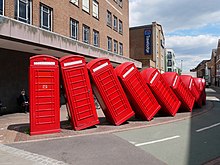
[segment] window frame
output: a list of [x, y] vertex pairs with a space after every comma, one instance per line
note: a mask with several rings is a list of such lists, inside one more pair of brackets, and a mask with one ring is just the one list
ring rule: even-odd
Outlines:
[[107, 50], [111, 52], [112, 52], [112, 38], [111, 37], [107, 37]]
[[[32, 0], [16, 0], [15, 3], [15, 18], [20, 21], [26, 23], [31, 24], [32, 22]], [[25, 17], [20, 16], [21, 6], [22, 2], [25, 6], [25, 15], [26, 13]]]
[[173, 65], [172, 64], [172, 60], [168, 59], [170, 60], [167, 60], [167, 65], [168, 67], [172, 67]]
[[[97, 0], [93, 0], [92, 9], [92, 14], [94, 18], [99, 19], [99, 4]], [[97, 13], [94, 12], [94, 4], [97, 5]]]
[[118, 19], [114, 14], [113, 16], [113, 29], [116, 31], [118, 31]]
[[[80, 23], [76, 20], [72, 18], [70, 18], [70, 37], [73, 39], [78, 40], [79, 24]], [[75, 23], [75, 28], [76, 29], [75, 32], [76, 30], [75, 35], [74, 37], [72, 31], [73, 33], [73, 23]]]
[[117, 54], [118, 54], [118, 42], [119, 41], [115, 40], [113, 42], [113, 52]]
[[[70, 0], [70, 3], [75, 4], [73, 5], [79, 6], [79, 0]], [[73, 3], [73, 1], [74, 1], [74, 2]]]
[[[84, 24], [83, 24], [83, 28], [82, 29], [83, 29], [83, 35], [82, 35], [83, 38], [82, 39], [83, 42], [88, 44], [90, 43], [90, 27]], [[84, 32], [85, 32], [85, 29], [87, 29], [88, 31], [87, 31], [86, 36]], [[86, 38], [85, 38], [86, 37]], [[86, 40], [85, 40], [86, 39]]]
[[3, 15], [4, 17], [4, 0], [2, 0], [2, 13], [0, 13], [0, 15]]
[[[96, 30], [93, 29], [93, 44], [94, 46], [99, 47], [99, 32]], [[95, 40], [95, 39], [97, 39]], [[95, 41], [96, 41], [96, 42]]]
[[107, 26], [112, 27], [112, 14], [108, 9], [107, 12]]
[[[43, 29], [50, 31], [52, 31], [52, 22], [53, 12], [52, 8], [46, 5], [41, 3], [40, 8], [40, 27]], [[47, 15], [48, 13], [48, 25], [49, 27], [43, 25], [43, 21], [44, 23], [43, 18], [43, 7], [47, 8], [48, 10]]]
[[119, 25], [118, 30], [120, 34], [123, 34], [123, 23], [119, 18]]
[[123, 55], [123, 43], [119, 42], [119, 55]]
[[123, 8], [123, 0], [118, 0], [118, 3], [119, 7]]
[[[88, 13], [90, 13], [90, 0], [82, 0], [82, 10]], [[85, 6], [85, 2], [88, 1], [88, 6]]]

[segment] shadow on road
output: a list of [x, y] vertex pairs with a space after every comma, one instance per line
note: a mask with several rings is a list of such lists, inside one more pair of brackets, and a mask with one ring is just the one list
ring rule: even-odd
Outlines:
[[[220, 123], [220, 101], [219, 103], [220, 95], [220, 88], [216, 88], [215, 87], [211, 88], [207, 88], [206, 92], [207, 96], [207, 102], [211, 103], [211, 107], [209, 112], [203, 114], [196, 117], [191, 118], [190, 137], [189, 147], [188, 160], [188, 165], [198, 165], [205, 164], [211, 160], [212, 160], [220, 156], [220, 135], [219, 131]], [[193, 113], [200, 110], [199, 108], [192, 110], [194, 111]], [[220, 164], [220, 162], [216, 162], [218, 163], [214, 165]]]

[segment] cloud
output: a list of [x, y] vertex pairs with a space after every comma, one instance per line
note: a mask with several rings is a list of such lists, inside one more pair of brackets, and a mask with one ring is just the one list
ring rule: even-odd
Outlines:
[[191, 0], [178, 1], [174, 0], [165, 1], [163, 0], [133, 0], [129, 2], [130, 12], [130, 26], [134, 26], [146, 24], [150, 24], [151, 22], [156, 21], [163, 25], [165, 31], [171, 32], [182, 29], [188, 29], [201, 27], [211, 23], [215, 23], [220, 21], [220, 9], [218, 6], [219, 0], [206, 1], [196, 0], [191, 1]]
[[212, 49], [217, 47], [217, 42], [220, 37], [220, 36], [203, 35], [200, 35], [196, 36], [167, 36], [166, 39], [166, 47], [169, 48], [175, 48], [174, 50], [176, 54], [177, 63], [180, 68], [180, 62], [177, 61], [183, 60], [183, 63], [182, 63], [184, 71], [188, 71], [191, 69], [195, 68], [202, 60], [206, 60], [211, 58], [211, 53]]
[[180, 61], [183, 60], [182, 63], [184, 71], [188, 71], [191, 69], [196, 67], [202, 60], [211, 58], [211, 51], [217, 47], [217, 43], [220, 36], [220, 9], [218, 5], [220, 0], [205, 1], [197, 0], [189, 0], [180, 1], [172, 0], [167, 1], [161, 0], [130, 0], [129, 3], [130, 11], [129, 19], [131, 27], [150, 24], [155, 21], [162, 25], [165, 36], [166, 43], [166, 47], [173, 49], [176, 55], [177, 63], [180, 68]]

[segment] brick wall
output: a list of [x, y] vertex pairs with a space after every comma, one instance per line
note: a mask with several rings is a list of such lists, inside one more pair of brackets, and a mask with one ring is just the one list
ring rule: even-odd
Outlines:
[[[33, 0], [32, 3], [33, 14], [32, 15], [32, 25], [39, 27], [40, 25], [40, 3], [41, 3], [53, 9], [52, 16], [52, 31], [59, 34], [69, 37], [70, 35], [70, 17], [78, 21], [79, 21], [79, 41], [82, 41], [82, 28], [83, 24], [84, 24], [90, 27], [90, 43], [93, 43], [93, 29], [99, 32], [100, 38], [100, 48], [107, 50], [107, 36], [111, 37], [114, 40], [118, 40], [118, 51], [119, 49], [119, 42], [123, 43], [123, 55], [129, 57], [129, 5], [128, 0], [124, 0], [122, 9], [114, 0], [98, 1], [99, 5], [99, 19], [94, 18], [92, 15], [92, 0], [90, 0], [90, 14], [82, 10], [82, 0], [79, 0], [79, 7], [73, 4], [68, 0], [61, 0], [57, 1], [49, 0]], [[123, 33], [122, 35], [106, 25], [107, 9], [114, 15], [123, 22]], [[5, 0], [5, 16], [12, 18], [14, 18], [14, 0]], [[113, 23], [113, 16], [112, 18], [112, 25]]]

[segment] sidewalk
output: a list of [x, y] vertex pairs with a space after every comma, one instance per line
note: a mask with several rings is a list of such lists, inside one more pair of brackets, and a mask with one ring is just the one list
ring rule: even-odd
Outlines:
[[173, 122], [186, 119], [206, 112], [212, 108], [213, 104], [212, 102], [207, 102], [207, 104], [201, 108], [194, 108], [192, 113], [190, 112], [183, 112], [177, 113], [175, 117], [165, 116], [156, 116], [153, 120], [149, 121], [144, 121], [132, 118], [125, 123], [119, 126], [115, 126], [110, 124], [106, 121], [101, 109], [97, 110], [100, 123], [99, 125], [79, 131], [74, 131], [71, 125], [67, 119], [67, 111], [65, 106], [62, 106], [60, 111], [61, 119], [61, 132], [59, 133], [41, 135], [29, 136], [29, 113], [25, 114], [23, 113], [19, 113], [11, 114], [0, 116], [0, 143], [5, 144], [17, 142], [37, 141], [57, 138], [61, 138], [77, 136], [82, 136], [96, 134], [101, 134], [117, 132], [127, 130], [148, 127], [166, 123]]

